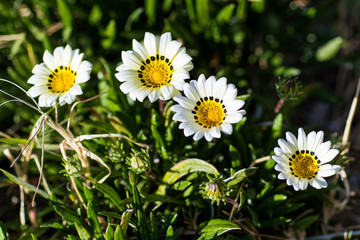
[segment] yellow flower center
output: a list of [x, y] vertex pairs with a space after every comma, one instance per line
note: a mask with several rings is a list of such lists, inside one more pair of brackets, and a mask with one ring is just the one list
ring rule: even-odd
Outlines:
[[225, 120], [226, 116], [226, 112], [225, 105], [221, 104], [223, 103], [222, 99], [221, 101], [217, 98], [214, 99], [212, 96], [209, 97], [200, 98], [200, 101], [197, 102], [192, 113], [194, 114], [194, 118], [197, 123], [205, 128], [210, 128], [215, 126], [219, 126]]
[[156, 55], [156, 57], [152, 56], [148, 59], [146, 61], [142, 61], [142, 64], [139, 70], [137, 71], [139, 80], [141, 81], [143, 86], [145, 86], [149, 88], [160, 88], [165, 85], [169, 84], [172, 78], [172, 74], [174, 71], [172, 64], [172, 63], [169, 59], [164, 57], [165, 56]]
[[289, 159], [289, 165], [291, 172], [292, 175], [300, 179], [305, 178], [309, 180], [313, 178], [317, 175], [319, 168], [321, 162], [315, 154], [314, 152], [309, 152], [309, 150], [302, 150], [300, 151], [296, 151], [296, 153], [290, 158]]
[[70, 88], [74, 86], [77, 73], [70, 69], [70, 67], [65, 66], [60, 66], [50, 73], [48, 77], [48, 81], [47, 85], [50, 92], [55, 93], [64, 93], [71, 89]]

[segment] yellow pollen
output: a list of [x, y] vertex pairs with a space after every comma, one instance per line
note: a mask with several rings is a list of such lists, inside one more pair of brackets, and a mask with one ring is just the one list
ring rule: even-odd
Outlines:
[[75, 83], [76, 73], [68, 67], [60, 66], [50, 73], [48, 77], [48, 81], [47, 85], [50, 92], [55, 93], [64, 93], [68, 91], [73, 87]]
[[309, 180], [313, 178], [317, 175], [319, 168], [320, 160], [315, 156], [313, 152], [309, 153], [309, 151], [300, 151], [302, 152], [297, 151], [297, 153], [290, 158], [289, 161], [289, 165], [291, 172], [292, 175], [299, 178], [299, 179], [304, 178], [309, 179]]
[[210, 128], [212, 127], [221, 125], [226, 116], [226, 110], [223, 105], [219, 101], [211, 100], [207, 97], [206, 97], [202, 100], [204, 101], [199, 101], [197, 102], [197, 106], [195, 106], [193, 113], [194, 114], [194, 118], [198, 124], [206, 128]]
[[142, 65], [138, 71], [138, 77], [141, 82], [143, 86], [145, 86], [149, 88], [160, 88], [165, 85], [169, 85], [170, 82], [172, 78], [172, 74], [174, 71], [171, 61], [163, 56], [158, 55], [156, 56], [152, 56], [148, 59], [147, 60], [142, 62]]

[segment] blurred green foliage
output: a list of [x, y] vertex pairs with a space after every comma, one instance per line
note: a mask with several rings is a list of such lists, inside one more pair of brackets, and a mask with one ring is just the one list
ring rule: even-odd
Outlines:
[[[72, 118], [71, 130], [75, 135], [113, 133], [123, 134], [131, 139], [101, 138], [86, 140], [82, 143], [103, 159], [113, 172], [103, 184], [93, 184], [107, 174], [106, 168], [91, 161], [91, 184], [84, 176], [80, 169], [76, 168], [76, 176], [64, 171], [64, 164], [57, 145], [63, 140], [57, 133], [49, 129], [45, 131], [45, 157], [43, 173], [49, 185], [50, 195], [45, 191], [42, 183], [35, 198], [36, 206], [30, 205], [39, 175], [35, 160], [17, 162], [20, 172], [10, 168], [8, 157], [1, 156], [2, 177], [0, 185], [4, 194], [0, 201], [0, 240], [8, 233], [10, 239], [128, 239], [132, 237], [140, 239], [185, 239], [190, 236], [197, 239], [256, 239], [263, 234], [285, 238], [301, 236], [304, 230], [314, 234], [321, 233], [322, 205], [328, 204], [327, 195], [333, 186], [321, 191], [310, 189], [301, 193], [294, 192], [283, 183], [277, 180], [273, 167], [275, 163], [271, 159], [258, 165], [256, 172], [245, 179], [238, 171], [248, 167], [257, 159], [271, 154], [277, 139], [287, 130], [296, 130], [302, 119], [313, 128], [301, 108], [307, 98], [316, 98], [329, 105], [340, 104], [340, 99], [332, 90], [337, 68], [350, 68], [352, 73], [359, 70], [359, 49], [352, 50], [352, 37], [359, 33], [359, 25], [349, 25], [338, 19], [336, 5], [345, 8], [349, 19], [357, 12], [350, 9], [359, 9], [359, 2], [350, 0], [340, 2], [328, 0], [301, 5], [296, 1], [241, 0], [237, 1], [181, 0], [109, 1], [59, 0], [55, 1], [35, 0], [0, 1], [0, 66], [1, 78], [9, 79], [26, 90], [30, 87], [27, 81], [35, 64], [41, 63], [44, 51], [68, 44], [74, 49], [78, 48], [93, 65], [92, 79], [82, 86], [84, 93], [80, 98], [85, 99], [107, 92], [95, 100], [78, 104]], [[142, 40], [146, 31], [159, 35], [169, 30], [174, 38], [182, 41], [188, 52], [193, 58], [194, 68], [190, 73], [191, 79], [197, 79], [199, 74], [224, 76], [237, 86], [240, 98], [246, 99], [246, 118], [235, 125], [233, 134], [209, 143], [202, 140], [195, 142], [190, 138], [185, 138], [175, 122], [171, 120], [173, 113], [168, 109], [174, 102], [151, 104], [130, 101], [119, 89], [119, 83], [114, 76], [115, 68], [121, 63], [121, 51], [131, 50], [131, 39]], [[19, 153], [37, 120], [40, 116], [31, 109], [17, 102], [8, 102], [0, 107], [1, 131], [9, 135], [9, 139], [1, 139], [1, 150], [10, 149], [14, 157]], [[207, 180], [206, 174], [221, 175], [234, 181], [229, 187], [231, 201], [226, 204], [212, 205], [210, 200], [204, 200], [199, 192], [200, 184]], [[275, 82], [279, 76], [298, 76], [304, 86], [302, 95], [294, 101], [285, 103], [280, 113], [274, 116], [274, 110], [279, 99], [276, 93]], [[150, 169], [142, 175], [130, 169], [125, 159], [131, 159], [135, 152], [144, 153], [145, 149], [136, 145], [133, 141], [149, 145]], [[29, 101], [24, 94], [12, 85], [1, 82], [0, 89]], [[194, 170], [188, 162], [181, 161], [195, 158], [206, 160], [211, 167], [200, 165]], [[24, 202], [26, 210], [25, 224], [19, 225], [19, 202]], [[59, 108], [59, 117], [65, 125], [69, 115], [69, 106]], [[185, 164], [187, 170], [174, 175], [169, 169]], [[40, 144], [35, 144], [33, 152], [41, 156]], [[79, 193], [69, 186], [72, 175]], [[19, 199], [20, 191], [18, 185], [26, 189], [24, 198]], [[1, 104], [9, 99], [8, 95], [0, 94]], [[339, 25], [347, 26], [347, 35]], [[169, 175], [178, 179], [170, 182]]]

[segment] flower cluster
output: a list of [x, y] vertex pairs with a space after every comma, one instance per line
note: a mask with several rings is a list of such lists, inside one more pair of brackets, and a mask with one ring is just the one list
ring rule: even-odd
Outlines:
[[[173, 120], [181, 122], [178, 128], [183, 129], [185, 137], [192, 136], [194, 140], [199, 140], [204, 137], [208, 141], [221, 137], [221, 132], [230, 135], [233, 131], [232, 125], [242, 120], [246, 112], [242, 108], [245, 102], [237, 99], [237, 90], [234, 84], [228, 84], [227, 79], [223, 77], [217, 80], [213, 75], [207, 78], [202, 74], [195, 80], [190, 80], [189, 71], [193, 69], [192, 59], [187, 53], [181, 42], [173, 40], [170, 33], [164, 33], [159, 37], [147, 32], [144, 38], [143, 44], [134, 39], [131, 51], [122, 51], [121, 55], [123, 63], [117, 67], [115, 76], [120, 82], [120, 88], [123, 93], [128, 95], [132, 100], [141, 102], [147, 97], [151, 103], [157, 100], [168, 100], [172, 99], [177, 103], [170, 108], [174, 113]], [[326, 187], [327, 183], [323, 177], [334, 175], [341, 167], [329, 164], [339, 152], [335, 149], [330, 149], [330, 142], [323, 142], [324, 132], [310, 132], [307, 136], [302, 128], [298, 128], [298, 139], [290, 132], [286, 132], [286, 141], [282, 139], [277, 140], [280, 147], [274, 149], [275, 154], [271, 158], [277, 162], [275, 169], [280, 172], [278, 178], [284, 180], [297, 191], [306, 189], [309, 184], [317, 189]], [[28, 94], [33, 97], [39, 96], [39, 106], [48, 107], [73, 103], [76, 96], [83, 93], [79, 84], [89, 81], [92, 65], [87, 61], [83, 61], [83, 54], [67, 45], [65, 48], [57, 47], [52, 55], [49, 51], [45, 51], [43, 58], [44, 62], [35, 66], [33, 70], [33, 75], [27, 82], [35, 85], [29, 89]], [[205, 185], [203, 192], [213, 201], [219, 202], [224, 199], [224, 188], [220, 181], [211, 181]], [[281, 98], [291, 99], [299, 94], [298, 85], [294, 80], [285, 80], [276, 85]], [[149, 166], [148, 156], [135, 152], [127, 159], [127, 163], [135, 172], [145, 172]]]

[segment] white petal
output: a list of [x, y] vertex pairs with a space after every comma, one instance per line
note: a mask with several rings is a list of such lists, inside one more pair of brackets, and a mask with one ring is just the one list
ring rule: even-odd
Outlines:
[[301, 179], [299, 182], [300, 188], [301, 190], [305, 190], [307, 188], [308, 184], [308, 180], [306, 179]]
[[79, 95], [83, 94], [82, 90], [80, 86], [81, 85], [77, 85], [77, 84], [73, 86], [70, 90], [72, 95]]
[[322, 187], [322, 186], [316, 179], [313, 179], [309, 180], [310, 185], [317, 189], [321, 189]]
[[159, 49], [159, 53], [161, 56], [165, 56], [165, 53], [168, 45], [171, 41], [172, 40], [171, 33], [169, 32], [162, 34], [160, 38]]
[[204, 135], [203, 131], [198, 131], [198, 133], [197, 131], [193, 137], [194, 140], [196, 141], [202, 138]]
[[56, 66], [60, 66], [64, 64], [61, 63], [63, 62], [62, 59], [63, 54], [64, 50], [64, 48], [62, 47], [57, 47], [56, 49], [55, 47], [54, 54], [54, 58], [55, 64]]
[[331, 161], [338, 155], [339, 151], [338, 149], [332, 149], [328, 151], [326, 155], [322, 158], [320, 159], [321, 161], [321, 163], [327, 163]]
[[35, 65], [32, 71], [33, 74], [40, 75], [48, 76], [51, 72], [49, 68], [43, 63]]
[[303, 129], [301, 128], [299, 128], [298, 131], [298, 149], [301, 150], [306, 150], [307, 144], [307, 142], [306, 135]]
[[147, 52], [150, 56], [156, 56], [157, 52], [157, 43], [156, 38], [152, 33], [146, 32], [145, 35], [144, 42], [145, 48]]
[[241, 121], [241, 120], [243, 117], [243, 115], [239, 113], [235, 113], [237, 114], [233, 114], [226, 116], [226, 117], [225, 121], [229, 123], [236, 123], [240, 121]]
[[37, 85], [39, 86], [34, 86], [29, 89], [28, 92], [29, 95], [34, 98], [38, 96], [48, 92], [48, 89], [46, 85]]
[[237, 90], [234, 84], [228, 84], [226, 91], [224, 95], [223, 99], [225, 103], [228, 101], [234, 100], [236, 98], [237, 94]]
[[216, 82], [215, 87], [215, 91], [214, 95], [215, 95], [214, 97], [221, 99], [223, 99], [225, 93], [227, 88], [226, 85], [227, 87], [227, 79], [224, 77], [221, 78]]
[[133, 39], [133, 43], [132, 41], [133, 46], [133, 50], [140, 56], [141, 60], [143, 60], [144, 61], [150, 57], [143, 45], [138, 42], [137, 40]]
[[175, 69], [179, 69], [186, 65], [186, 64], [192, 60], [192, 58], [187, 54], [182, 54], [180, 55], [176, 55], [173, 60], [172, 63], [172, 64], [174, 68]]
[[315, 151], [319, 145], [323, 142], [324, 133], [323, 131], [319, 131], [318, 133], [317, 131], [315, 142], [313, 148], [311, 150], [309, 149], [311, 151]]
[[44, 54], [43, 58], [44, 62], [50, 70], [55, 70], [57, 66], [55, 65], [55, 61], [53, 56], [47, 49], [44, 53]]
[[165, 57], [169, 59], [171, 62], [172, 60], [177, 53], [182, 44], [183, 43], [181, 43], [177, 41], [171, 41], [167, 46], [165, 54]]
[[221, 127], [221, 131], [226, 134], [228, 135], [232, 134], [233, 128], [231, 124], [229, 123], [227, 123], [223, 122], [220, 127]]
[[85, 72], [90, 73], [92, 69], [92, 64], [90, 62], [86, 61], [82, 61], [77, 71], [77, 74], [79, 74], [83, 72]]
[[42, 85], [47, 84], [48, 80], [48, 78], [46, 76], [42, 75], [34, 75], [32, 76], [31, 76], [27, 82], [30, 84], [38, 85]]
[[210, 134], [215, 138], [220, 138], [221, 136], [220, 127], [218, 126], [214, 127], [213, 126], [210, 130]]
[[140, 68], [142, 64], [138, 58], [133, 54], [128, 51], [129, 52], [122, 51], [122, 60], [125, 65], [129, 68], [135, 70], [141, 69]]
[[79, 49], [75, 49], [77, 50], [73, 51], [73, 54], [71, 58], [70, 68], [74, 70], [75, 72], [79, 70], [78, 69], [81, 63], [82, 59], [84, 55], [83, 53], [79, 54]]
[[120, 85], [120, 90], [121, 88], [122, 92], [126, 94], [140, 87], [142, 85], [137, 81], [127, 81], [125, 82]]
[[319, 157], [322, 162], [323, 160], [321, 159], [325, 159], [324, 158], [329, 151], [330, 149], [331, 143], [330, 141], [326, 141], [328, 142], [321, 143], [315, 151], [315, 155]]
[[288, 145], [289, 143], [292, 147], [291, 149], [296, 151], [298, 146], [298, 143], [296, 137], [290, 132], [286, 132], [286, 140], [288, 141]]
[[209, 131], [205, 131], [204, 134], [205, 138], [209, 143], [213, 138], [213, 137], [210, 133]]
[[279, 147], [275, 147], [274, 150], [275, 154], [277, 155], [281, 155], [283, 153], [281, 149]]
[[295, 154], [294, 153], [294, 151], [288, 143], [282, 139], [280, 139], [279, 138], [278, 143], [283, 153], [285, 153], [289, 155]]
[[327, 183], [325, 179], [319, 176], [316, 176], [314, 179], [314, 181], [317, 181], [322, 188], [326, 188], [327, 187]]
[[178, 97], [174, 97], [174, 100], [178, 103], [183, 107], [188, 109], [193, 110], [195, 106], [195, 105], [190, 103], [192, 102], [188, 99], [184, 97], [180, 96]]
[[307, 136], [307, 144], [306, 149], [310, 151], [311, 151], [311, 148], [312, 150], [314, 146], [316, 141], [316, 135], [315, 131], [310, 132]]
[[324, 177], [328, 177], [333, 175], [337, 173], [336, 172], [340, 169], [340, 166], [336, 165], [334, 165], [338, 167], [333, 167], [333, 166], [329, 164], [324, 164], [326, 165], [321, 165], [319, 169], [318, 176]]
[[[68, 66], [72, 67], [70, 65], [72, 54], [72, 48], [68, 45], [67, 45], [64, 50], [62, 56], [62, 61], [61, 65]], [[72, 70], [74, 70], [73, 68]]]

